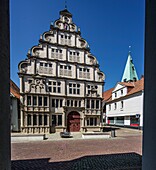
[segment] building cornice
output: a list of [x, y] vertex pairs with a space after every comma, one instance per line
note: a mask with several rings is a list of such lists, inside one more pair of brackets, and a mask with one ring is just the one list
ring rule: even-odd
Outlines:
[[52, 76], [44, 75], [40, 75], [40, 77], [34, 77], [37, 75], [22, 73], [18, 73], [19, 76], [29, 76], [35, 78], [41, 78], [39, 79], [45, 78], [43, 79], [48, 78], [53, 78], [57, 80], [71, 80], [83, 82], [87, 82], [92, 83], [104, 85], [104, 82], [101, 82], [89, 80], [85, 80], [81, 79], [83, 80], [75, 78], [62, 77]]

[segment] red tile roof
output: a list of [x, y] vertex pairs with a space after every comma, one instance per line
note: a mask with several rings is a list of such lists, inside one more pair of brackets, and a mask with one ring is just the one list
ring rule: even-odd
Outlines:
[[115, 89], [113, 88], [112, 88], [108, 90], [104, 92], [103, 92], [102, 96], [105, 101], [107, 101], [111, 98], [112, 94], [112, 91]]
[[[137, 93], [143, 90], [144, 90], [144, 77], [141, 78], [141, 79], [135, 82], [121, 82], [117, 83], [125, 86], [130, 89], [127, 90], [129, 91], [128, 92], [125, 96], [119, 97], [121, 98]], [[104, 92], [103, 93], [103, 97], [104, 101], [108, 102], [112, 101], [112, 91], [115, 89], [113, 88], [112, 88]], [[113, 100], [119, 99], [120, 98], [117, 98]]]
[[10, 81], [10, 91], [15, 97], [19, 99], [20, 97], [20, 90], [16, 84], [11, 80]]

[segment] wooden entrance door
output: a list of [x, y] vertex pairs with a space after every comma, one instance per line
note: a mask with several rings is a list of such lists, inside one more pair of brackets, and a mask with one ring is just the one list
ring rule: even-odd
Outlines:
[[80, 130], [80, 114], [77, 112], [71, 112], [68, 114], [67, 121], [67, 128], [68, 132], [79, 132]]

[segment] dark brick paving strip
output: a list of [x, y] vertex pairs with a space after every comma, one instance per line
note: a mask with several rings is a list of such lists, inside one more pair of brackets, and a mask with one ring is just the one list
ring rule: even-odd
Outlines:
[[103, 170], [101, 169], [108, 170], [141, 170], [142, 138], [141, 134], [133, 136], [125, 136], [121, 138], [110, 139], [84, 140], [75, 140], [53, 141], [32, 142], [24, 143], [12, 143], [12, 170]]

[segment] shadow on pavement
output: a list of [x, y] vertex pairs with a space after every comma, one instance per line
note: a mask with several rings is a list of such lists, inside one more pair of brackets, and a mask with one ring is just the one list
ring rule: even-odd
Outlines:
[[55, 162], [49, 162], [50, 158], [37, 159], [23, 160], [18, 160], [12, 161], [12, 170], [141, 170], [142, 162], [142, 156], [136, 153], [121, 153], [119, 154], [97, 155], [80, 157], [80, 158], [69, 161]]

